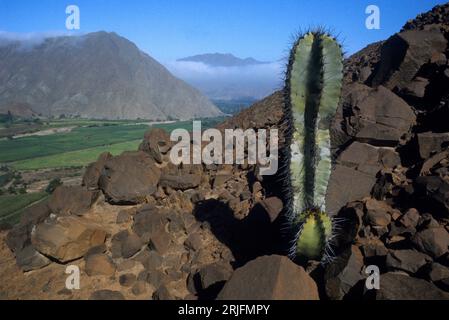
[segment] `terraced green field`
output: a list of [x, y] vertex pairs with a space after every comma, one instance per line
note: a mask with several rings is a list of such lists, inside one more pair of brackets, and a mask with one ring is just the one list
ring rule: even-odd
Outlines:
[[118, 155], [125, 151], [132, 151], [137, 150], [140, 143], [141, 143], [141, 139], [107, 145], [73, 151], [65, 152], [47, 156], [39, 157], [17, 161], [10, 164], [15, 170], [31, 170], [53, 168], [58, 168], [81, 167], [92, 162], [96, 161], [99, 155], [104, 152], [109, 152], [114, 155]]

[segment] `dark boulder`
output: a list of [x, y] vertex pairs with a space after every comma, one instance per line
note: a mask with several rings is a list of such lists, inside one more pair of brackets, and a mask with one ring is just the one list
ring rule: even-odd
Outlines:
[[317, 286], [313, 279], [305, 272], [303, 268], [290, 261], [287, 257], [274, 255], [260, 257], [235, 270], [230, 279], [225, 285], [218, 297], [219, 300], [317, 300], [319, 299]]
[[141, 151], [137, 152], [126, 152], [119, 156], [114, 157], [106, 162], [103, 172], [100, 178], [100, 186], [106, 197], [111, 203], [120, 204], [135, 204], [144, 202], [146, 198], [156, 192], [158, 183], [160, 178], [160, 170], [156, 165], [152, 157]]
[[162, 174], [160, 181], [160, 186], [165, 187], [169, 187], [176, 190], [185, 190], [194, 188], [198, 187], [201, 181], [201, 176], [196, 174], [188, 174], [178, 175]]
[[362, 269], [364, 265], [363, 257], [359, 249], [355, 246], [352, 246], [346, 250], [334, 260], [326, 266], [324, 274], [324, 284], [326, 293], [329, 298], [333, 300], [342, 300], [364, 277], [362, 273]]
[[440, 133], [427, 132], [423, 133], [417, 133], [418, 140], [419, 152], [422, 159], [427, 159], [434, 153], [438, 153], [442, 151], [445, 147], [449, 146], [449, 133]]
[[108, 152], [104, 152], [99, 156], [97, 161], [88, 165], [83, 176], [82, 181], [82, 185], [86, 187], [89, 190], [95, 190], [99, 188], [99, 185], [98, 185], [101, 174], [104, 168], [106, 162], [112, 158], [112, 155]]
[[167, 154], [170, 149], [172, 144], [169, 134], [164, 130], [160, 128], [152, 128], [146, 132], [143, 140], [138, 149], [147, 153], [153, 157], [153, 159], [159, 163], [163, 163], [163, 155]]
[[413, 274], [417, 272], [422, 267], [432, 260], [430, 257], [425, 254], [412, 250], [391, 250], [388, 254], [386, 260], [386, 266], [391, 270], [400, 270], [408, 272]]
[[375, 86], [382, 85], [390, 89], [401, 89], [407, 87], [423, 65], [430, 62], [433, 55], [446, 51], [447, 41], [442, 33], [437, 28], [430, 30], [415, 30], [402, 32], [389, 38], [382, 47], [381, 54], [381, 62], [376, 71], [371, 84]]
[[365, 85], [355, 83], [347, 86], [344, 90], [342, 100], [344, 119], [344, 127], [346, 134], [353, 138], [368, 141], [387, 143], [394, 146], [404, 139], [404, 135], [408, 134], [411, 128], [416, 122], [416, 117], [411, 107], [402, 99], [386, 88], [382, 86], [375, 88], [371, 88]]
[[58, 186], [53, 193], [48, 202], [48, 205], [52, 213], [60, 215], [82, 215], [89, 210], [98, 197], [99, 194], [98, 191], [90, 191], [83, 187], [79, 186]]
[[449, 234], [444, 227], [439, 227], [437, 228], [430, 228], [422, 230], [415, 234], [412, 239], [413, 244], [417, 247], [417, 249], [435, 258], [439, 258], [447, 252], [449, 248]]
[[431, 283], [425, 280], [411, 277], [407, 275], [392, 273], [381, 274], [380, 283], [380, 289], [376, 291], [376, 299], [379, 300], [449, 300], [449, 294], [439, 289]]

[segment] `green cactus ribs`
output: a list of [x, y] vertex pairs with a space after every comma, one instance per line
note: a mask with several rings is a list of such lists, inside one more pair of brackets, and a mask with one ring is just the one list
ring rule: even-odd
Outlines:
[[288, 167], [290, 177], [289, 182], [289, 211], [293, 216], [290, 220], [294, 224], [294, 228], [298, 230], [295, 251], [296, 255], [309, 259], [321, 259], [324, 253], [332, 232], [332, 222], [325, 212], [325, 198], [332, 165], [331, 160], [330, 122], [336, 111], [340, 99], [343, 74], [343, 57], [340, 45], [333, 37], [321, 30], [306, 33], [297, 40], [292, 48], [290, 56], [285, 89], [289, 131], [287, 139], [290, 143], [290, 155]]
[[296, 243], [295, 255], [298, 259], [311, 260], [321, 260], [325, 252], [326, 246], [332, 234], [332, 221], [326, 213], [322, 212], [318, 209], [303, 211], [298, 217], [296, 224], [299, 228]]

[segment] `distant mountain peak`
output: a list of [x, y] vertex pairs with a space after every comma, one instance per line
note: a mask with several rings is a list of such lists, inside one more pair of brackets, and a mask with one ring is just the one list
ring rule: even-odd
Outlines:
[[71, 115], [86, 118], [167, 120], [167, 119], [189, 119], [218, 116], [223, 113], [197, 90], [175, 77], [164, 67], [148, 55], [143, 53], [134, 43], [115, 33], [101, 31], [77, 36], [68, 36], [46, 37], [43, 41], [31, 44], [32, 50], [24, 50], [15, 43], [8, 43], [0, 48], [0, 110], [10, 110], [14, 106], [27, 105], [32, 110], [45, 116]]
[[216, 67], [237, 67], [255, 65], [266, 64], [270, 62], [259, 61], [251, 57], [245, 58], [241, 58], [237, 57], [230, 53], [207, 53], [205, 54], [201, 54], [187, 57], [179, 59], [176, 61], [187, 62], [198, 62], [203, 63], [209, 66]]

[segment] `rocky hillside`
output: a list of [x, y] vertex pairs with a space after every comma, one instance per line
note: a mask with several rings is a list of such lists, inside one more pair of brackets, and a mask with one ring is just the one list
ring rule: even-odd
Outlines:
[[[29, 209], [18, 226], [3, 235], [6, 245], [0, 246], [0, 254], [6, 259], [0, 271], [0, 297], [9, 299], [33, 297], [69, 299], [355, 299], [449, 299], [449, 125], [446, 120], [449, 112], [449, 26], [446, 20], [449, 13], [448, 4], [408, 22], [402, 31], [384, 42], [371, 45], [345, 61], [345, 85], [339, 109], [333, 123], [333, 137], [335, 164], [327, 196], [327, 207], [332, 215], [342, 218], [334, 244], [335, 260], [325, 265], [315, 261], [299, 266], [285, 257], [286, 241], [283, 225], [283, 197], [278, 177], [260, 176], [258, 166], [201, 165], [177, 167], [169, 163], [168, 156], [171, 144], [165, 131], [153, 130], [146, 134], [139, 150], [114, 157], [106, 153], [86, 169], [82, 186], [58, 188], [49, 200]], [[222, 124], [218, 128], [277, 128], [284, 129], [282, 118], [283, 93], [277, 92]], [[70, 264], [81, 267], [81, 290], [65, 290], [65, 267]], [[380, 290], [366, 290], [366, 267], [375, 264], [381, 271]]]
[[212, 103], [195, 89], [170, 74], [165, 68], [152, 58], [138, 49], [135, 44], [114, 33], [98, 32], [76, 37], [65, 37], [47, 38], [42, 43], [28, 45], [17, 41], [0, 40], [0, 110], [8, 110], [19, 104], [29, 106], [32, 110], [45, 116], [79, 116], [87, 118], [168, 120], [168, 118], [187, 119], [216, 116], [222, 114]]

